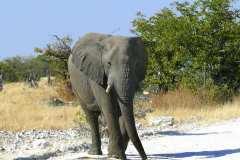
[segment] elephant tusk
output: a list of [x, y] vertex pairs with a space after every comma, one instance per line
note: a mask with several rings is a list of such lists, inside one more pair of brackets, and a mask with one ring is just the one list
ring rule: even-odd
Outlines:
[[111, 89], [111, 85], [108, 85], [106, 89], [106, 92], [108, 95]]

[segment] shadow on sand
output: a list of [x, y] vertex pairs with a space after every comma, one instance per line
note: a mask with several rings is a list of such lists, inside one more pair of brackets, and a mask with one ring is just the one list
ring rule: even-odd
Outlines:
[[159, 132], [160, 135], [175, 136], [201, 136], [208, 135], [219, 134], [219, 132], [215, 132], [203, 133], [189, 133], [177, 131], [163, 131]]
[[[230, 149], [222, 150], [208, 151], [190, 152], [175, 153], [163, 154], [152, 154], [148, 155], [149, 158], [162, 160], [166, 159], [167, 160], [177, 160], [186, 158], [195, 157], [202, 157], [211, 159], [212, 158], [224, 157], [225, 156], [237, 153], [240, 153], [240, 148], [236, 148], [238, 149]], [[131, 159], [137, 159], [138, 155], [135, 155], [131, 154], [133, 155], [129, 155], [127, 156]]]
[[16, 160], [44, 160], [49, 158], [52, 157], [56, 156], [58, 154], [55, 152], [49, 152], [51, 153], [47, 153], [40, 155], [34, 155], [27, 157], [20, 157], [13, 159]]
[[[175, 153], [163, 154], [151, 154], [147, 157], [156, 160], [177, 160], [181, 159], [194, 157], [194, 158], [198, 157], [205, 158], [210, 158], [208, 159], [222, 157], [233, 154], [238, 153], [240, 153], [240, 148], [236, 148], [238, 149], [230, 149], [222, 150], [208, 151], [190, 152]], [[37, 156], [23, 157], [16, 158], [15, 160], [43, 160], [47, 159], [51, 157], [55, 157], [56, 155], [56, 153], [47, 153], [49, 154], [45, 154]], [[75, 159], [78, 160], [82, 160], [86, 159], [93, 160], [99, 159], [97, 160], [104, 160], [107, 158], [105, 157], [94, 157], [96, 158], [92, 157], [82, 156]], [[126, 156], [130, 159], [128, 160], [135, 160], [139, 159], [139, 155], [133, 154], [129, 154]]]

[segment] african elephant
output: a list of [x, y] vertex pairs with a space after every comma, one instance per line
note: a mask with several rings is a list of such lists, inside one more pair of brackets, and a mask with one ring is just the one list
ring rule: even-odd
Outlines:
[[92, 145], [89, 154], [94, 154], [98, 155], [102, 154], [98, 120], [98, 116], [102, 113], [107, 123], [109, 134], [108, 156], [126, 159], [125, 151], [127, 147], [129, 139], [130, 139], [143, 159], [147, 159], [144, 149], [140, 140], [136, 129], [133, 108], [133, 102], [134, 94], [138, 86], [139, 82], [143, 80], [146, 72], [147, 55], [145, 53], [143, 43], [140, 38], [134, 37], [128, 37], [116, 36], [94, 33], [88, 33], [79, 40], [72, 49], [72, 53], [69, 58], [68, 63], [70, 78], [74, 92], [78, 98], [83, 109], [86, 115], [87, 120], [91, 127], [92, 141]]

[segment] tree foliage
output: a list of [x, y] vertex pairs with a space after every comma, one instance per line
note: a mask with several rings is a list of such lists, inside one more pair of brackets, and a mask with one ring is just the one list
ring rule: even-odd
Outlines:
[[40, 56], [36, 57], [23, 57], [15, 56], [17, 57], [8, 58], [4, 60], [0, 61], [0, 69], [3, 74], [3, 77], [4, 81], [10, 82], [25, 81], [29, 74], [34, 74], [38, 77], [45, 76], [46, 71], [48, 67], [47, 68], [47, 63], [42, 60]]
[[211, 92], [212, 97], [227, 97], [238, 90], [240, 86], [240, 69], [236, 62], [240, 60], [240, 21], [239, 23], [240, 14], [239, 10], [232, 7], [232, 0], [196, 0], [192, 3], [182, 2], [184, 3], [174, 2], [175, 10], [165, 8], [151, 17], [145, 17], [142, 13], [138, 13], [137, 17], [133, 22], [133, 31], [144, 40], [148, 51], [149, 61], [147, 75], [145, 82], [148, 85], [157, 85], [162, 89], [175, 89], [179, 87], [186, 87], [198, 91], [203, 88], [208, 90], [208, 97]]
[[54, 35], [55, 39], [54, 41], [47, 44], [46, 48], [42, 49], [40, 48], [36, 48], [34, 49], [36, 53], [39, 53], [45, 61], [49, 63], [49, 67], [52, 73], [65, 80], [68, 79], [68, 70], [67, 65], [68, 57], [69, 57], [71, 53], [71, 49], [72, 39], [68, 36], [60, 37], [56, 35]]
[[39, 48], [35, 48], [34, 51], [40, 54], [36, 55], [38, 56], [30, 57], [22, 57], [18, 56], [5, 59], [1, 61], [0, 62], [0, 71], [3, 72], [3, 77], [4, 81], [9, 82], [25, 81], [31, 75], [37, 76], [38, 79], [43, 76], [47, 76], [48, 73], [51, 72], [51, 75], [59, 77], [65, 80], [68, 78], [67, 63], [68, 58], [71, 52], [71, 47], [72, 39], [66, 36], [62, 38], [58, 37], [59, 36], [54, 36], [56, 40], [52, 42], [47, 44], [46, 48], [43, 49]]

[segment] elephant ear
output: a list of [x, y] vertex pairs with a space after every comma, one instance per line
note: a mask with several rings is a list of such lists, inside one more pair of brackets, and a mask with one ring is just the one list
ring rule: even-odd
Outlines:
[[72, 53], [73, 59], [72, 57], [73, 64], [75, 64], [78, 69], [82, 72], [90, 79], [101, 85], [103, 84], [104, 80], [104, 66], [102, 62], [102, 54], [103, 49], [102, 45], [98, 42], [93, 42], [89, 41], [89, 43], [83, 43], [77, 44], [73, 50], [73, 55]]
[[134, 37], [134, 51], [137, 56], [136, 69], [136, 75], [138, 79], [139, 82], [143, 80], [144, 80], [146, 72], [147, 64], [147, 56], [146, 51], [144, 47], [144, 43], [143, 42], [140, 38], [136, 37], [135, 39]]

